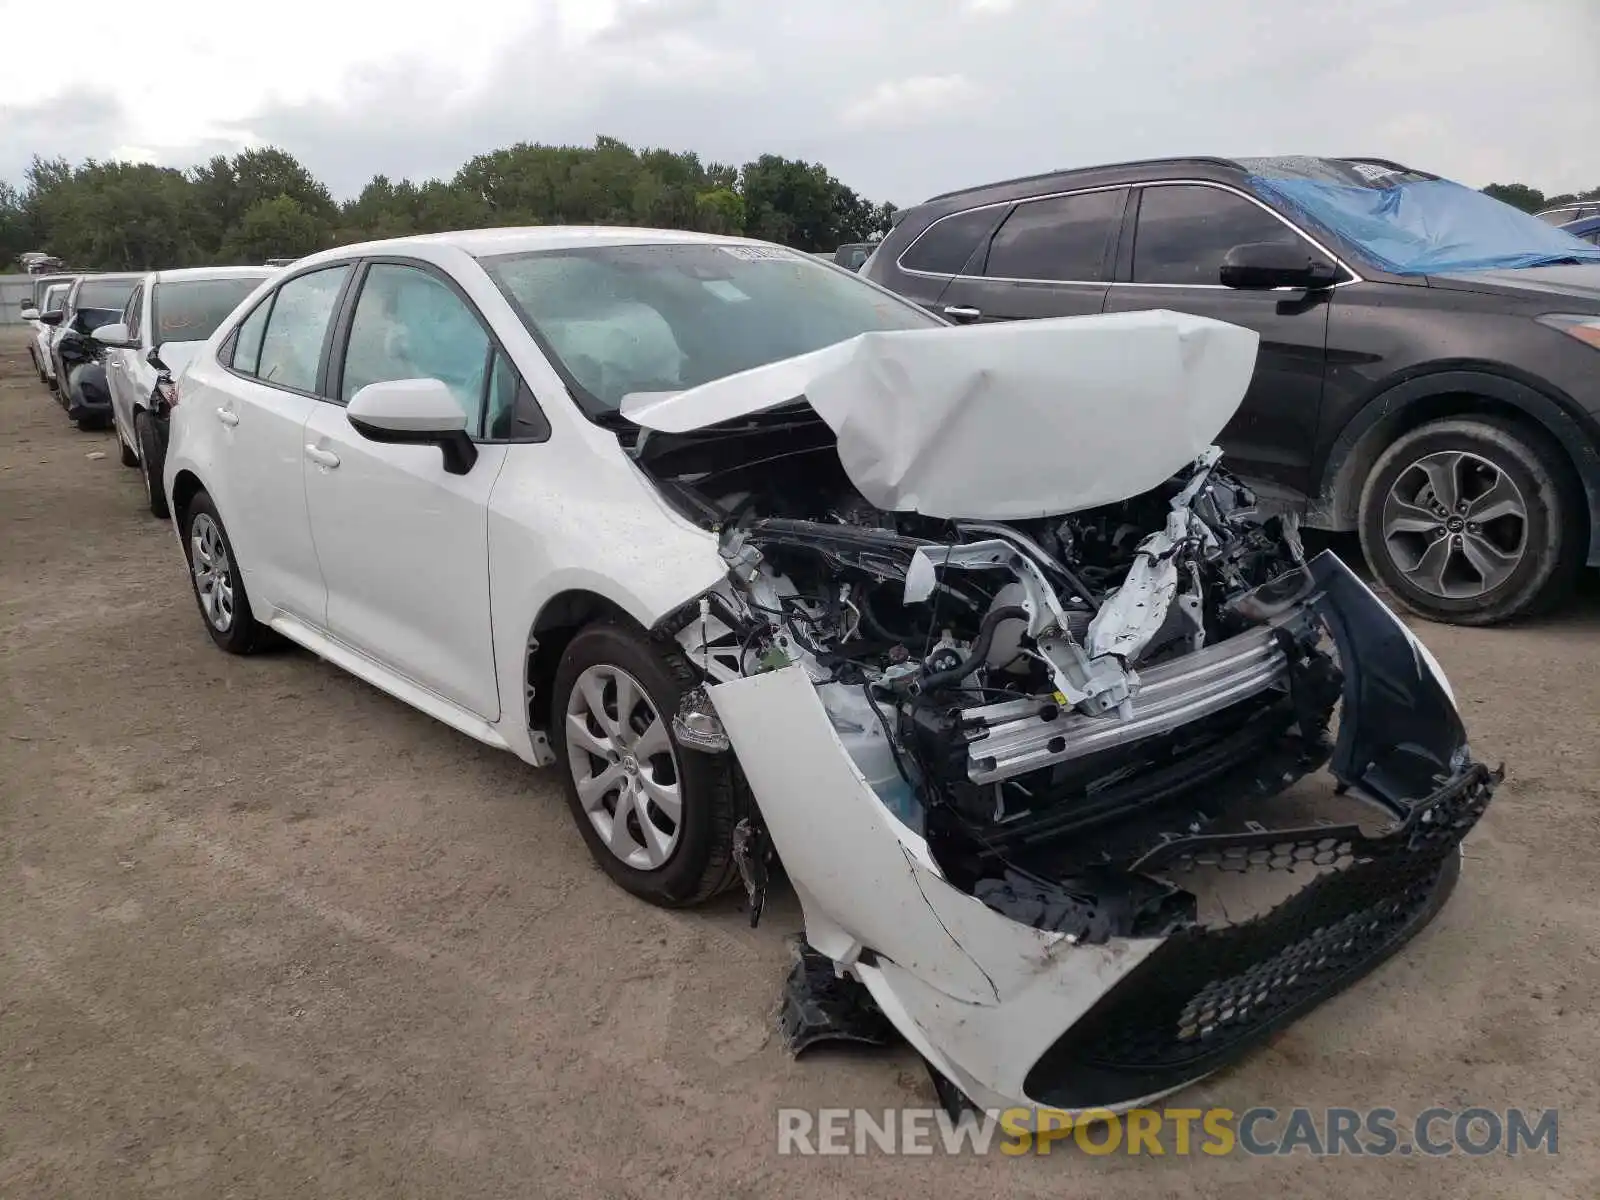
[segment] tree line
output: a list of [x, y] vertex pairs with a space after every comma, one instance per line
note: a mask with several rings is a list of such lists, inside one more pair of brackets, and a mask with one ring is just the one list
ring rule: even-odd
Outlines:
[[[278, 148], [249, 149], [184, 171], [142, 163], [90, 160], [75, 166], [62, 158], [34, 157], [20, 189], [0, 181], [0, 269], [28, 250], [45, 250], [76, 268], [110, 270], [265, 261], [363, 240], [463, 228], [533, 224], [631, 224], [753, 236], [810, 251], [824, 251], [889, 230], [895, 207], [860, 197], [819, 165], [768, 154], [739, 166], [703, 161], [693, 152], [634, 148], [614, 138], [600, 137], [589, 147], [521, 143], [469, 159], [450, 180], [415, 182], [376, 175], [355, 198], [340, 202], [292, 155]], [[1527, 212], [1600, 195], [1600, 190], [1550, 195], [1528, 185], [1493, 183], [1482, 191]]]
[[522, 143], [469, 159], [451, 179], [417, 183], [375, 175], [355, 198], [340, 202], [292, 155], [278, 148], [249, 149], [184, 171], [142, 163], [34, 157], [20, 189], [0, 181], [0, 268], [28, 250], [44, 250], [74, 267], [101, 270], [148, 269], [297, 257], [348, 242], [465, 228], [541, 224], [626, 224], [749, 235], [809, 251], [826, 251], [888, 230], [895, 207], [872, 203], [833, 177], [824, 166], [767, 154], [741, 166], [704, 162], [693, 152], [634, 148], [614, 138], [599, 137], [591, 148]]
[[1532, 213], [1574, 202], [1600, 199], [1600, 187], [1577, 193], [1557, 193], [1547, 195], [1540, 190], [1521, 183], [1504, 184], [1492, 183], [1481, 190], [1487, 194], [1523, 211]]

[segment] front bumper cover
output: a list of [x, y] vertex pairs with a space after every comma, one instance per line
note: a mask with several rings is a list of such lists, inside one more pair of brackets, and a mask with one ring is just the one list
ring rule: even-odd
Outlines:
[[[807, 942], [840, 973], [864, 985], [881, 1012], [960, 1098], [981, 1108], [1128, 1109], [1202, 1078], [1357, 979], [1397, 950], [1438, 911], [1458, 876], [1460, 843], [1484, 811], [1501, 776], [1472, 761], [1450, 688], [1436, 662], [1387, 607], [1330, 553], [1312, 561], [1304, 600], [1333, 636], [1343, 677], [1340, 729], [1329, 766], [1338, 784], [1387, 820], [1382, 828], [1315, 822], [1210, 834], [1179, 831], [1157, 837], [1127, 866], [1124, 881], [1178, 880], [1193, 868], [1255, 872], [1300, 867], [1318, 872], [1308, 884], [1263, 914], [1238, 923], [1177, 922], [1160, 931], [1113, 927], [1091, 940], [1033, 927], [951, 886], [921, 838], [894, 819], [869, 789], [840, 744], [806, 675], [793, 667], [708, 688], [803, 907]], [[819, 980], [814, 959], [791, 978], [788, 1024], [797, 1028], [795, 1004], [805, 1004], [806, 979]], [[805, 1044], [826, 1032], [811, 1022]]]

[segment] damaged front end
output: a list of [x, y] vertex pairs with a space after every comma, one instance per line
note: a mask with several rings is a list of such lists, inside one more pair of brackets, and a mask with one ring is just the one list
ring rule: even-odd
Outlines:
[[1129, 498], [1025, 518], [929, 516], [928, 487], [916, 512], [869, 502], [848, 425], [793, 406], [640, 443], [636, 457], [668, 496], [718, 529], [728, 578], [662, 623], [706, 680], [674, 722], [681, 745], [736, 754], [759, 815], [741, 827], [735, 849], [758, 915], [770, 844], [803, 904], [807, 943], [791, 981], [785, 1032], [796, 1049], [831, 1035], [878, 1041], [886, 1020], [928, 1060], [945, 1090], [981, 1107], [1129, 1108], [1199, 1079], [1383, 960], [1433, 915], [1457, 876], [1460, 842], [1484, 810], [1498, 777], [1471, 759], [1448, 683], [1406, 627], [1331, 553], [1306, 560], [1293, 519], [1264, 513], [1208, 446], [1164, 484]]

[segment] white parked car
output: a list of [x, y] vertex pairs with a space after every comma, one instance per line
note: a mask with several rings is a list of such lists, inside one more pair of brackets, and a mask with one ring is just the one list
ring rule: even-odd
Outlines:
[[[164, 481], [206, 629], [222, 649], [242, 654], [281, 634], [476, 739], [559, 770], [577, 827], [599, 865], [628, 891], [660, 905], [692, 905], [742, 881], [756, 917], [776, 857], [804, 907], [806, 942], [789, 982], [783, 1032], [795, 1050], [829, 1037], [880, 1039], [895, 1029], [927, 1059], [949, 1104], [1126, 1108], [1199, 1079], [1382, 960], [1432, 917], [1457, 877], [1460, 846], [1499, 778], [1472, 760], [1448, 684], [1421, 643], [1331, 554], [1306, 560], [1292, 519], [1262, 513], [1210, 444], [1240, 403], [1254, 366], [1254, 332], [1164, 312], [955, 328], [872, 284], [794, 251], [738, 239], [646, 230], [540, 228], [465, 232], [344, 247], [305, 258], [261, 287], [189, 362], [174, 413]], [[1235, 888], [1218, 909], [1206, 889], [1219, 882], [1283, 885], [1253, 913]]]
[[52, 352], [53, 340], [59, 331], [58, 326], [39, 320], [40, 313], [59, 313], [64, 309], [66, 297], [74, 280], [70, 277], [45, 286], [37, 306], [22, 311], [31, 333], [28, 344], [29, 353], [40, 382], [53, 385], [55, 378], [54, 356]]
[[170, 411], [176, 395], [175, 381], [194, 353], [253, 290], [275, 272], [266, 267], [236, 266], [180, 269], [151, 272], [138, 282], [128, 300], [120, 321], [95, 329], [94, 339], [107, 349], [104, 363], [112, 413], [123, 465], [141, 469], [148, 505], [155, 516], [169, 516], [161, 480]]

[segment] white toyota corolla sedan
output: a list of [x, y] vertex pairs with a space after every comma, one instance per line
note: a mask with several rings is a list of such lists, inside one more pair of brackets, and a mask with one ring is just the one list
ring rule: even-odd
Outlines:
[[1382, 961], [1436, 913], [1459, 874], [1459, 844], [1485, 808], [1499, 776], [1473, 760], [1449, 686], [1430, 654], [1337, 558], [1304, 555], [1293, 514], [1265, 510], [1212, 445], [1238, 408], [1255, 366], [1256, 334], [1202, 318], [1158, 312], [955, 328], [850, 273], [797, 252], [745, 240], [649, 230], [540, 228], [474, 231], [344, 247], [295, 262], [227, 317], [178, 381], [164, 483], [207, 631], [237, 654], [286, 637], [476, 739], [559, 771], [578, 828], [598, 863], [624, 888], [658, 905], [691, 905], [741, 881], [754, 919], [779, 860], [802, 903], [806, 935], [787, 985], [782, 1031], [795, 1051], [821, 1040], [905, 1038], [926, 1058], [950, 1106], [1126, 1109], [1202, 1077]]

